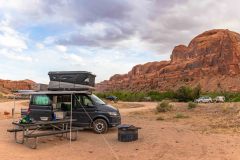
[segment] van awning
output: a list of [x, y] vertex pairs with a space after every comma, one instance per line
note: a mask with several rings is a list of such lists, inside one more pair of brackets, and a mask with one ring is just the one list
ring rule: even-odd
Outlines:
[[58, 95], [63, 94], [61, 95], [68, 94], [82, 94], [80, 93], [88, 94], [92, 94], [92, 92], [88, 91], [36, 91], [28, 90], [30, 91], [25, 90], [21, 91], [20, 89], [19, 91], [14, 94], [29, 95], [46, 95], [44, 94], [49, 95], [49, 94], [54, 95]]

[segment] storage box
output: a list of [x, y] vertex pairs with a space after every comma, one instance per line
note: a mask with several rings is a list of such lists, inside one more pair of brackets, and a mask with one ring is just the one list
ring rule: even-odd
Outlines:
[[56, 117], [56, 119], [64, 119], [66, 116], [66, 112], [56, 111], [58, 112], [54, 112], [54, 113]]

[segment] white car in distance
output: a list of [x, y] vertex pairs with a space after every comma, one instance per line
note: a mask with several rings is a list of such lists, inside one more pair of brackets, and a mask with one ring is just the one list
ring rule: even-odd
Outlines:
[[207, 96], [202, 96], [204, 97], [201, 97], [197, 99], [195, 99], [195, 102], [198, 103], [212, 103], [213, 101], [211, 97]]
[[218, 103], [222, 103], [225, 102], [225, 97], [223, 96], [218, 96], [214, 98], [214, 102]]

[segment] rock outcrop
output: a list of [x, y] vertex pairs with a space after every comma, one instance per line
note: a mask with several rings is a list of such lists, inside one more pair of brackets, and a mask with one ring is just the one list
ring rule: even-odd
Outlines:
[[12, 92], [10, 91], [17, 90], [29, 90], [33, 89], [36, 85], [36, 83], [30, 80], [23, 80], [17, 81], [5, 80], [1, 80], [0, 78], [0, 92], [4, 93], [5, 94], [9, 94]]
[[106, 80], [96, 85], [97, 92], [98, 91], [127, 90], [136, 92], [140, 91], [159, 90], [157, 91], [175, 90], [182, 86], [186, 85], [194, 87], [200, 85], [203, 91], [240, 91], [240, 34], [227, 30], [221, 29], [217, 29], [204, 32], [193, 39], [188, 46], [182, 45], [177, 46], [173, 49], [170, 61], [151, 62], [133, 67], [131, 71], [123, 75], [114, 75], [108, 80]]

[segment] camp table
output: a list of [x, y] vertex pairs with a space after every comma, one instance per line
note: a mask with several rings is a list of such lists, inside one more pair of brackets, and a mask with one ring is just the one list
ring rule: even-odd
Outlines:
[[[31, 148], [35, 148], [37, 147], [37, 143], [38, 137], [54, 135], [58, 135], [61, 134], [63, 138], [64, 134], [65, 134], [68, 139], [67, 134], [70, 133], [70, 138], [71, 140], [76, 140], [77, 138], [77, 136], [78, 130], [82, 130], [82, 128], [70, 128], [70, 123], [76, 121], [76, 119], [62, 119], [64, 120], [46, 121], [37, 121], [33, 123], [28, 123], [24, 124], [17, 122], [12, 122], [12, 123], [15, 127], [15, 129], [11, 129], [7, 131], [9, 132], [13, 132], [15, 133], [14, 136], [16, 143], [18, 143], [22, 144], [26, 142], [27, 144], [29, 138], [34, 138], [35, 140], [35, 145]], [[22, 132], [22, 140], [20, 141], [18, 141], [17, 136], [17, 132]], [[75, 133], [75, 137], [76, 138], [72, 139], [70, 131]], [[39, 132], [39, 131], [43, 131], [44, 132]]]

